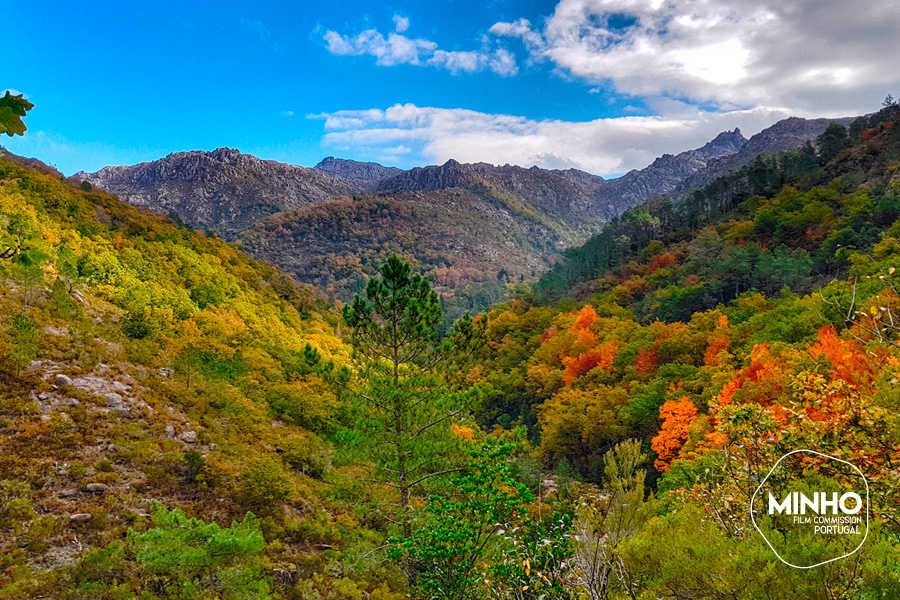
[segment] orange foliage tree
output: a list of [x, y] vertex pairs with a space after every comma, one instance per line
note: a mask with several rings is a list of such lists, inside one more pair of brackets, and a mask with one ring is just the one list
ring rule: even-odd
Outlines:
[[828, 325], [819, 329], [817, 342], [809, 348], [809, 355], [814, 358], [824, 356], [832, 365], [832, 376], [854, 385], [862, 385], [871, 383], [877, 371], [871, 363], [871, 358], [856, 342], [839, 339], [833, 326]]
[[619, 348], [619, 344], [617, 340], [612, 340], [596, 348], [592, 348], [569, 360], [566, 366], [564, 378], [565, 385], [569, 385], [573, 380], [583, 376], [593, 369], [598, 368], [605, 370], [609, 369], [612, 365]]
[[639, 350], [638, 354], [634, 361], [633, 365], [639, 374], [645, 375], [654, 373], [657, 369], [660, 345], [654, 343], [651, 347]]
[[660, 408], [660, 418], [664, 419], [659, 434], [651, 441], [651, 446], [658, 456], [654, 464], [657, 470], [664, 473], [668, 471], [671, 466], [671, 462], [677, 457], [679, 451], [689, 437], [689, 426], [696, 417], [698, 412], [696, 407], [688, 397], [684, 396], [677, 401], [667, 401]]
[[729, 336], [725, 335], [715, 339], [710, 342], [704, 355], [704, 364], [707, 366], [719, 366], [719, 354], [723, 351], [728, 349], [730, 344]]

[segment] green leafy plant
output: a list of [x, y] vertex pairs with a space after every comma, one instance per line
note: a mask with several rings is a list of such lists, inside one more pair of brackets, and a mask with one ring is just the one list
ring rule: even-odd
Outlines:
[[527, 512], [524, 505], [534, 500], [529, 490], [511, 477], [509, 460], [512, 450], [511, 446], [492, 448], [487, 446], [474, 454], [465, 474], [450, 481], [455, 492], [448, 497], [432, 496], [426, 507], [427, 519], [417, 527], [414, 535], [404, 540], [396, 539], [393, 554], [394, 559], [406, 558], [415, 568], [418, 591], [425, 597], [449, 600], [462, 600], [470, 597], [476, 587], [486, 579], [487, 567], [485, 561], [503, 540], [506, 533], [521, 525]]

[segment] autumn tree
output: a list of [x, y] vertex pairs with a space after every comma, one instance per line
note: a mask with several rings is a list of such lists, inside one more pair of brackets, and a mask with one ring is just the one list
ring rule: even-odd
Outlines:
[[688, 427], [697, 414], [697, 408], [688, 397], [683, 397], [676, 401], [667, 401], [660, 407], [660, 418], [664, 419], [659, 434], [652, 441], [652, 449], [659, 455], [654, 464], [657, 469], [662, 472], [668, 471], [672, 460], [678, 456], [678, 452], [689, 436]]
[[442, 317], [440, 303], [428, 280], [419, 275], [412, 275], [410, 265], [393, 255], [381, 268], [380, 276], [370, 279], [363, 295], [358, 295], [343, 310], [344, 321], [353, 330], [352, 339], [360, 380], [354, 390], [362, 402], [359, 425], [370, 434], [375, 442], [374, 449], [381, 473], [399, 493], [399, 521], [405, 538], [411, 535], [410, 499], [414, 489], [433, 477], [458, 471], [457, 465], [449, 464], [446, 450], [450, 441], [449, 426], [469, 415], [478, 390], [465, 382], [464, 376], [473, 355], [485, 342], [486, 319], [473, 320], [468, 314], [457, 322], [441, 342], [436, 332]]

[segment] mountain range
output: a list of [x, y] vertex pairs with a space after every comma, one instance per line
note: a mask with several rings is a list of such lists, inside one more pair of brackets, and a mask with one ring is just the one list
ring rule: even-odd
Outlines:
[[678, 196], [750, 161], [759, 154], [778, 152], [812, 142], [832, 121], [849, 125], [852, 119], [803, 119], [794, 117], [780, 121], [747, 140], [738, 129], [723, 132], [699, 149], [661, 156], [647, 167], [610, 180], [578, 170], [554, 170], [506, 165], [447, 163], [406, 170], [328, 156], [312, 169], [263, 159], [228, 148], [175, 153], [159, 160], [131, 166], [111, 166], [94, 173], [77, 173], [74, 177], [111, 192], [130, 204], [177, 216], [191, 226], [211, 230], [239, 244], [257, 258], [272, 262], [302, 281], [318, 285], [343, 298], [359, 288], [387, 254], [397, 253], [415, 261], [442, 286], [453, 288], [460, 284], [530, 279], [553, 264], [563, 249], [582, 243], [605, 222], [648, 199], [660, 195]]

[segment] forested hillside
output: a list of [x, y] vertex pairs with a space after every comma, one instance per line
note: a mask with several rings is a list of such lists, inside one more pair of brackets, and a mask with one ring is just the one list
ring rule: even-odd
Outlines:
[[608, 221], [649, 198], [665, 194], [680, 195], [689, 179], [698, 185], [765, 152], [800, 146], [823, 131], [830, 121], [793, 118], [781, 121], [746, 140], [738, 129], [721, 133], [702, 147], [660, 157], [646, 167], [610, 181], [574, 168], [563, 170], [482, 163], [463, 164], [451, 159], [442, 164], [405, 170], [328, 157], [313, 170], [259, 158], [230, 149], [173, 153], [160, 160], [131, 166], [107, 167], [95, 173], [75, 173], [74, 178], [114, 193], [125, 202], [179, 218], [184, 223], [237, 242], [253, 257], [273, 263], [300, 281], [315, 285], [340, 301], [348, 301], [393, 253], [405, 257], [434, 280], [451, 315], [458, 318], [466, 309], [481, 310], [510, 296], [506, 284], [533, 281], [556, 263], [562, 250], [580, 245]]
[[[851, 135], [840, 125], [831, 126], [814, 147], [756, 159], [753, 163], [676, 202], [659, 198], [627, 212], [582, 247], [566, 252], [566, 259], [537, 283], [533, 292], [489, 312], [494, 338], [491, 360], [483, 369], [493, 394], [480, 415], [484, 425], [537, 422], [548, 461], [564, 461], [583, 475], [600, 479], [601, 455], [622, 437], [652, 437], [660, 427], [659, 407], [668, 400], [691, 397], [705, 420], [728, 380], [740, 388], [744, 366], [758, 378], [762, 375], [752, 366], [769, 354], [783, 369], [793, 352], [831, 345], [872, 357], [865, 344], [874, 343], [887, 352], [892, 340], [893, 249], [900, 237], [900, 176], [900, 135], [894, 124], [900, 110], [895, 104], [853, 126]], [[784, 389], [782, 381], [770, 393]]]

